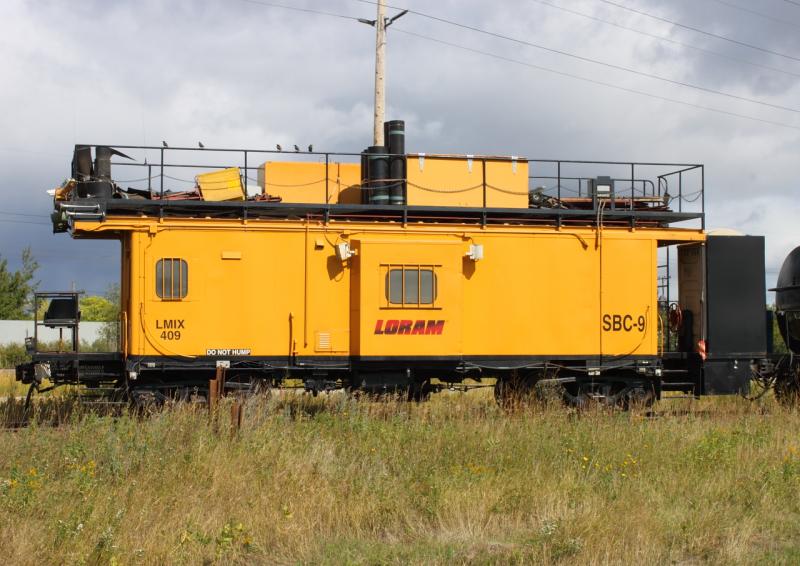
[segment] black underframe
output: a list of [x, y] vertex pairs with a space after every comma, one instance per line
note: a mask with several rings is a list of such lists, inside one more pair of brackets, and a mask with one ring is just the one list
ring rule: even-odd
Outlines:
[[[597, 220], [597, 210], [556, 209], [552, 208], [487, 208], [415, 206], [397, 205], [388, 206], [345, 204], [291, 204], [253, 201], [229, 202], [183, 201], [158, 201], [142, 199], [79, 199], [56, 204], [57, 209], [69, 210], [73, 219], [101, 221], [109, 216], [136, 216], [180, 218], [207, 217], [222, 219], [318, 219], [324, 222], [340, 220], [357, 221], [399, 221], [403, 223], [421, 221], [444, 223], [489, 224], [513, 221], [520, 224], [575, 225], [595, 224]], [[704, 219], [703, 212], [648, 211], [616, 208], [604, 210], [603, 224], [635, 227], [643, 225], [665, 227], [673, 223]]]
[[33, 355], [31, 365], [38, 363], [49, 363], [54, 366], [70, 369], [70, 381], [83, 383], [95, 381], [112, 382], [126, 378], [134, 371], [138, 376], [192, 373], [213, 373], [220, 363], [234, 371], [256, 375], [270, 375], [277, 372], [287, 378], [302, 378], [311, 374], [317, 375], [327, 373], [343, 375], [369, 373], [388, 373], [410, 370], [416, 372], [443, 372], [466, 377], [483, 374], [491, 376], [513, 371], [556, 369], [579, 374], [592, 372], [609, 373], [662, 367], [658, 356], [603, 356], [428, 356], [424, 357], [412, 356], [232, 356], [223, 358], [210, 356], [184, 357], [152, 356], [130, 356], [124, 359], [121, 353], [38, 353]]
[[438, 378], [440, 382], [458, 383], [466, 379], [496, 378], [515, 373], [548, 370], [579, 381], [629, 380], [638, 381], [645, 379], [651, 381], [658, 395], [663, 391], [683, 391], [695, 396], [706, 394], [732, 394], [746, 391], [747, 383], [741, 380], [731, 384], [730, 390], [708, 390], [705, 381], [705, 372], [735, 362], [745, 365], [751, 362], [775, 357], [765, 353], [742, 353], [703, 359], [697, 353], [666, 353], [662, 356], [432, 356], [428, 357], [290, 356], [173, 357], [159, 356], [129, 356], [126, 360], [121, 353], [65, 353], [43, 352], [32, 355], [32, 362], [17, 367], [17, 381], [33, 383], [36, 363], [50, 363], [55, 383], [92, 386], [111, 385], [130, 388], [158, 386], [173, 388], [187, 387], [204, 388], [222, 364], [231, 378], [271, 380], [276, 386], [286, 379], [302, 380], [307, 387], [323, 382], [358, 387], [358, 382], [366, 376], [372, 385], [397, 383], [397, 376], [404, 373], [414, 380]]

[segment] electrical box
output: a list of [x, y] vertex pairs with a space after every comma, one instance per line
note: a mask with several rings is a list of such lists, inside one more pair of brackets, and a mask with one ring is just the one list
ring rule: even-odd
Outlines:
[[590, 179], [590, 185], [592, 193], [597, 199], [614, 199], [614, 180], [607, 176], [599, 176], [595, 179]]

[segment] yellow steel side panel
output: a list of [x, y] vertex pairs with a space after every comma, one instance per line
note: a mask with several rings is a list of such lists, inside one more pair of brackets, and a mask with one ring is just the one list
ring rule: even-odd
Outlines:
[[223, 170], [196, 175], [196, 181], [203, 199], [207, 201], [228, 201], [245, 200], [245, 195], [241, 180], [239, 168], [228, 168]]
[[[110, 218], [103, 222], [76, 222], [77, 237], [127, 237], [123, 249], [122, 295], [127, 312], [126, 353], [153, 356], [204, 356], [211, 350], [248, 352], [254, 356], [354, 355], [365, 356], [594, 356], [653, 355], [657, 354], [656, 247], [658, 241], [702, 241], [705, 235], [695, 230], [605, 228], [601, 237], [592, 229], [543, 227], [451, 225], [340, 222], [327, 225], [299, 220], [249, 221], [198, 219]], [[386, 303], [385, 268], [393, 264], [435, 266], [438, 292], [433, 307], [399, 308]], [[156, 261], [165, 258], [184, 259], [188, 267], [188, 292], [183, 300], [167, 301], [156, 296]], [[407, 321], [445, 321], [441, 333], [396, 335], [375, 332], [378, 321]], [[336, 257], [333, 245], [346, 241], [357, 254], [344, 262]], [[484, 246], [484, 258], [476, 262], [465, 257], [471, 243]]]
[[281, 197], [283, 203], [326, 203], [325, 181], [326, 176], [324, 163], [276, 162], [267, 162], [263, 164], [262, 188], [266, 194]]
[[[653, 356], [656, 352], [656, 279], [655, 240], [638, 233], [605, 231], [599, 246], [592, 230], [573, 230], [508, 238], [497, 235], [487, 235], [476, 240], [484, 245], [484, 259], [471, 265], [465, 262], [465, 276], [468, 280], [464, 294], [465, 316], [464, 351], [475, 354], [523, 355], [533, 353], [551, 355], [555, 352], [569, 356], [636, 354]], [[612, 317], [610, 331], [603, 332], [603, 318], [607, 313]], [[615, 330], [614, 315], [619, 316], [621, 328]], [[639, 316], [645, 317], [640, 331]], [[604, 293], [600, 295], [601, 277]], [[601, 256], [604, 269], [600, 272]]]
[[535, 231], [508, 236], [501, 234], [475, 234], [475, 241], [484, 246], [484, 258], [478, 262], [464, 261], [464, 327], [464, 350], [474, 355], [526, 355], [558, 352], [562, 355], [585, 355], [597, 352], [599, 345], [598, 273], [599, 256], [593, 245], [591, 230], [555, 231], [541, 232]]
[[[138, 355], [143, 352], [145, 346], [141, 321], [143, 305], [140, 298], [143, 285], [142, 277], [143, 249], [148, 237], [142, 232], [131, 232], [129, 242], [130, 257], [127, 282], [128, 290], [127, 309], [128, 307], [127, 338], [126, 342], [127, 348], [126, 355]], [[126, 286], [123, 281], [122, 287]], [[126, 303], [122, 304], [125, 309]]]
[[486, 161], [486, 178], [487, 190], [486, 195], [487, 207], [498, 208], [529, 208], [529, 184], [528, 173], [529, 169], [527, 161]]
[[[407, 163], [407, 195], [408, 205], [482, 207], [484, 203], [484, 177], [483, 172], [484, 162], [478, 157], [471, 159], [446, 159], [427, 156], [409, 156]], [[486, 160], [485, 199], [486, 206], [497, 208], [528, 208], [528, 165], [526, 161], [498, 160]]]
[[[351, 298], [351, 352], [362, 357], [391, 355], [398, 356], [450, 356], [462, 354], [462, 288], [463, 284], [462, 261], [463, 242], [446, 237], [423, 239], [398, 236], [371, 238], [365, 236], [354, 242], [358, 260], [353, 265], [353, 278], [359, 278], [359, 293]], [[432, 305], [401, 306], [389, 303], [386, 280], [388, 269], [399, 267], [433, 269], [436, 279], [436, 294]], [[394, 331], [400, 325], [400, 332]], [[418, 331], [412, 333], [414, 326]]]
[[[212, 354], [210, 350], [253, 355], [288, 356], [292, 354], [315, 353], [315, 333], [326, 332], [331, 334], [331, 352], [347, 352], [349, 337], [347, 290], [349, 286], [349, 272], [333, 261], [332, 248], [315, 249], [315, 241], [303, 230], [245, 231], [241, 227], [235, 230], [216, 230], [199, 222], [193, 229], [163, 230], [154, 235], [136, 234], [141, 242], [141, 267], [135, 302], [139, 313], [134, 331], [139, 337], [138, 347], [133, 353], [148, 355], [194, 356]], [[156, 292], [155, 265], [160, 258], [178, 258], [186, 260], [188, 267], [188, 293], [184, 299], [172, 301], [159, 299]], [[223, 252], [237, 251], [241, 258], [237, 260], [224, 259]]]
[[327, 189], [327, 203], [361, 204], [360, 183], [360, 163], [328, 163], [328, 181], [326, 187], [325, 163], [279, 162], [265, 162], [259, 170], [259, 183], [263, 191], [269, 195], [278, 196], [286, 203], [325, 203]]
[[600, 299], [600, 309], [602, 317], [600, 321], [602, 340], [600, 350], [604, 355], [620, 356], [657, 355], [658, 319], [657, 290], [655, 283], [657, 279], [657, 254], [655, 241], [621, 237], [609, 238], [602, 237], [601, 244], [602, 269], [600, 273], [602, 292]]
[[132, 234], [128, 233], [123, 233], [120, 238], [121, 242], [120, 282], [119, 291], [120, 295], [119, 336], [119, 347], [120, 351], [125, 352], [129, 351], [128, 341], [130, 334], [129, 320], [130, 316], [131, 275], [131, 242]]
[[408, 156], [407, 161], [407, 205], [412, 206], [450, 206], [479, 207], [483, 206], [483, 174], [481, 160], [472, 160], [471, 164], [465, 159], [446, 159], [427, 157]]

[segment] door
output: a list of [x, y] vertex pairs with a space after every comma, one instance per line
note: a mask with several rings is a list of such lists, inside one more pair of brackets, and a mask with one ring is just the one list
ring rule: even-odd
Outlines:
[[431, 358], [460, 357], [462, 353], [462, 328], [463, 242], [444, 240], [409, 240], [405, 238], [364, 240], [355, 243], [358, 259], [353, 266], [351, 300], [351, 346], [353, 355], [373, 359], [426, 357]]

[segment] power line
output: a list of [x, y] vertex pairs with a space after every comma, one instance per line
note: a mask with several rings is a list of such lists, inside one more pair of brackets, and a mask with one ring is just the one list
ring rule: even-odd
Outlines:
[[[408, 12], [424, 18], [472, 31], [496, 38], [505, 40], [565, 56], [586, 62], [595, 64], [664, 82], [738, 100], [795, 113], [800, 113], [800, 109], [779, 105], [729, 93], [678, 80], [671, 79], [643, 71], [579, 55], [558, 49], [545, 46], [498, 33], [413, 10], [408, 10]], [[355, 0], [367, 4], [375, 4], [375, 0]], [[387, 7], [398, 9], [406, 9], [401, 7], [387, 5]]]
[[359, 18], [330, 12], [284, 5], [260, 0], [239, 0], [241, 1], [259, 5], [284, 9], [327, 16], [358, 21]]
[[793, 0], [783, 0], [784, 2], [800, 7], [800, 2], [797, 2]]
[[24, 153], [44, 155], [54, 156], [59, 154], [52, 152], [45, 152], [27, 149], [14, 148], [0, 147], [0, 151], [4, 152], [15, 153]]
[[456, 48], [508, 62], [551, 73], [622, 91], [645, 96], [664, 101], [720, 114], [749, 120], [800, 131], [800, 127], [788, 124], [706, 106], [692, 103], [626, 87], [573, 74], [511, 58], [501, 55], [473, 48], [401, 29], [395, 28], [395, 31], [401, 33]]
[[[487, 52], [416, 33], [395, 28], [397, 32], [445, 45], [475, 53], [559, 75], [606, 87], [659, 100], [708, 111], [723, 115], [740, 118], [762, 123], [800, 131], [800, 127], [795, 126], [781, 122], [765, 119], [684, 101], [650, 93], [572, 74], [514, 59], [500, 55]], [[256, 2], [266, 6], [271, 6], [271, 4]], [[367, 3], [372, 3], [365, 0], [355, 0]], [[293, 9], [285, 6], [274, 6], [278, 7]], [[338, 14], [325, 14], [339, 17]]]
[[741, 41], [725, 36], [717, 34], [661, 17], [639, 10], [619, 4], [610, 0], [597, 0], [604, 3], [627, 11], [641, 15], [678, 27], [696, 32], [711, 37], [767, 53], [800, 62], [800, 58]]
[[85, 254], [75, 252], [57, 251], [42, 251], [32, 250], [32, 255], [36, 258], [59, 259], [71, 261], [84, 258], [88, 260], [114, 258], [118, 258], [119, 254], [92, 254], [90, 257]]
[[5, 223], [26, 224], [35, 225], [48, 226], [52, 226], [52, 224], [48, 223], [21, 220], [5, 219], [0, 219], [0, 223]]
[[0, 215], [9, 216], [20, 216], [24, 217], [43, 218], [49, 218], [49, 215], [40, 214], [36, 214], [17, 212], [6, 212], [0, 211]]
[[779, 24], [800, 28], [800, 25], [792, 21], [787, 21], [765, 13], [754, 10], [723, 0], [710, 0], [729, 7], [738, 10], [766, 19]]
[[696, 46], [666, 37], [644, 31], [631, 27], [626, 26], [588, 14], [567, 8], [542, 0], [530, 0], [532, 1], [556, 9], [621, 29], [669, 43], [698, 51], [733, 61], [776, 72], [800, 78], [800, 73], [796, 73], [743, 59], [701, 47]]

